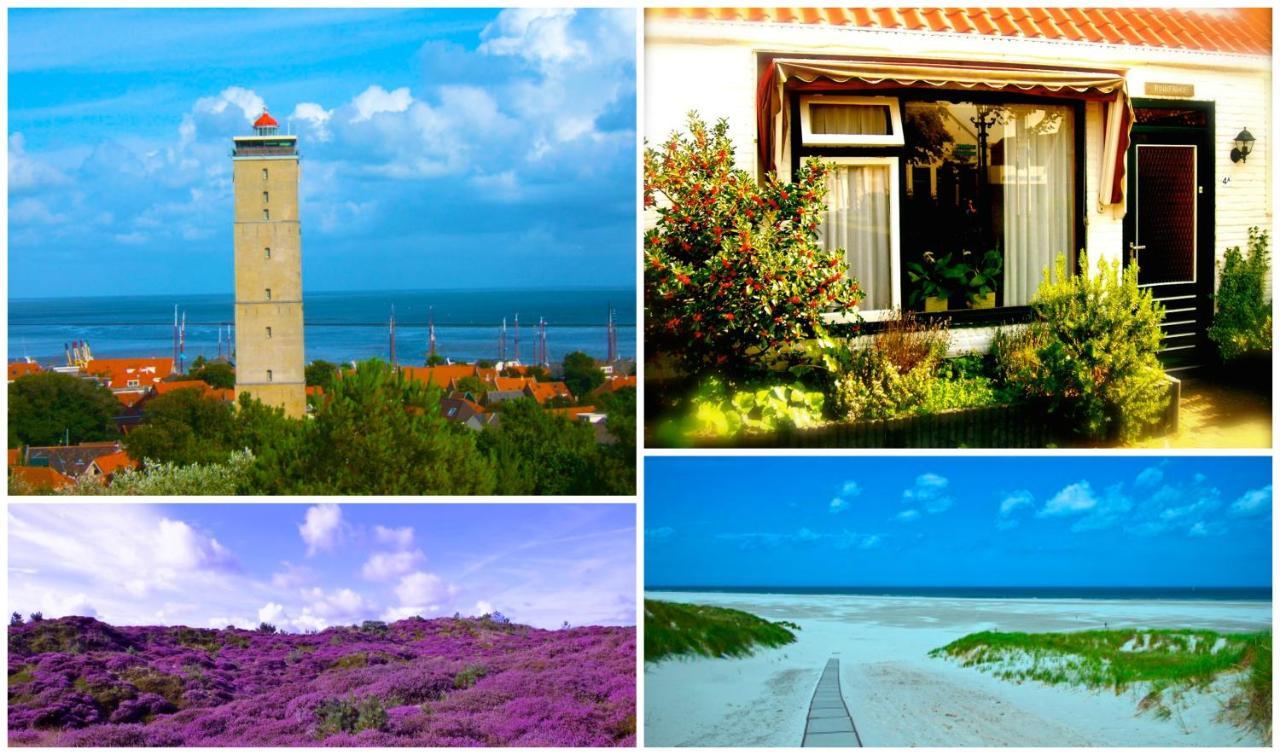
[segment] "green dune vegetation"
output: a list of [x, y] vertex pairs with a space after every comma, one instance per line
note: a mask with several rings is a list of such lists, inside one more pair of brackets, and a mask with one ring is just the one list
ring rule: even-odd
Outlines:
[[1032, 680], [1048, 684], [1078, 685], [1093, 689], [1113, 689], [1117, 694], [1135, 685], [1147, 685], [1139, 709], [1163, 718], [1172, 716], [1172, 708], [1186, 691], [1205, 688], [1221, 676], [1236, 688], [1225, 702], [1221, 717], [1259, 735], [1268, 744], [1271, 739], [1271, 631], [1231, 634], [1189, 629], [1128, 629], [1061, 633], [1017, 633], [983, 632], [968, 635], [930, 652], [931, 657], [947, 657], [1013, 682]]
[[645, 599], [644, 653], [646, 662], [655, 662], [672, 656], [691, 655], [718, 658], [751, 656], [758, 647], [779, 647], [794, 642], [800, 627], [790, 621], [773, 622], [739, 610], [710, 606], [679, 603]]

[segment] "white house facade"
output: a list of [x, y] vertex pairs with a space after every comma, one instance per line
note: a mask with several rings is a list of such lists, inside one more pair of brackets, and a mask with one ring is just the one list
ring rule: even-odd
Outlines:
[[[1245, 245], [1251, 225], [1271, 231], [1271, 23], [1268, 9], [714, 9], [648, 10], [646, 24], [644, 129], [651, 145], [683, 127], [690, 110], [711, 121], [727, 117], [741, 167], [759, 176], [774, 170], [783, 179], [806, 157], [834, 162], [822, 239], [831, 248], [843, 248], [866, 296], [861, 308], [867, 320], [893, 309], [947, 310], [956, 350], [983, 349], [995, 327], [1025, 319], [1044, 270], [1061, 254], [1073, 265], [1083, 249], [1092, 259], [1139, 266], [1139, 280], [1166, 306], [1164, 357], [1172, 367], [1197, 360], [1212, 313], [1216, 263], [1227, 247]], [[977, 260], [996, 253], [996, 293], [985, 302], [958, 296], [924, 301], [906, 273], [939, 260]]]

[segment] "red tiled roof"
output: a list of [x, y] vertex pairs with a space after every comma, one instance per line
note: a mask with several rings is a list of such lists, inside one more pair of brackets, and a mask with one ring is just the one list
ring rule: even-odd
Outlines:
[[8, 380], [13, 381], [20, 377], [31, 374], [39, 373], [42, 370], [39, 364], [32, 362], [10, 362], [8, 365]]
[[[85, 369], [86, 374], [103, 376], [109, 378], [111, 388], [142, 387], [158, 383], [173, 373], [173, 358], [112, 358], [114, 359], [91, 359]], [[129, 386], [129, 380], [138, 380], [137, 386]]]
[[117, 452], [98, 457], [93, 461], [92, 465], [97, 467], [100, 473], [105, 476], [113, 475], [117, 471], [123, 468], [132, 468], [137, 466], [137, 462], [130, 457], [125, 451], [117, 451]]
[[531, 378], [523, 377], [505, 377], [500, 375], [496, 375], [492, 378], [491, 383], [496, 390], [504, 391], [523, 390], [526, 386], [537, 382]]
[[637, 377], [633, 375], [630, 376], [614, 376], [606, 379], [606, 381], [593, 392], [596, 393], [602, 393], [613, 392], [625, 388], [637, 388]]
[[1067, 7], [1033, 8], [988, 7], [972, 8], [787, 8], [684, 8], [648, 9], [652, 17], [695, 20], [734, 21], [952, 33], [1252, 54], [1271, 53], [1271, 12], [1269, 8], [1083, 8]]
[[525, 388], [526, 393], [538, 403], [541, 404], [556, 397], [571, 397], [572, 395], [565, 383], [559, 382], [539, 383], [533, 380]]
[[202, 380], [179, 380], [177, 381], [169, 381], [157, 383], [153, 386], [154, 390], [157, 395], [163, 395], [180, 390], [189, 389], [197, 389], [202, 391], [202, 394], [212, 388]]
[[278, 122], [264, 109], [262, 114], [253, 124], [253, 128], [278, 127]]
[[454, 380], [475, 375], [477, 369], [471, 364], [455, 364], [453, 365], [441, 365], [429, 367], [401, 367], [402, 372], [409, 380], [416, 380], [436, 385], [442, 388], [448, 388]]
[[74, 481], [65, 475], [49, 467], [14, 466], [10, 468], [11, 479], [21, 482], [33, 490], [56, 490], [73, 485]]
[[119, 403], [128, 408], [135, 406], [149, 395], [146, 391], [121, 391], [114, 394]]

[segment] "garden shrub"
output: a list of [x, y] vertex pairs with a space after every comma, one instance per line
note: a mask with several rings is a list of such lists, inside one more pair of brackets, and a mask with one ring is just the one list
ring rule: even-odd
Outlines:
[[1252, 226], [1248, 233], [1248, 255], [1242, 254], [1238, 246], [1227, 249], [1221, 265], [1214, 320], [1208, 332], [1209, 338], [1216, 344], [1224, 360], [1235, 359], [1251, 351], [1270, 350], [1272, 321], [1271, 304], [1266, 292], [1269, 270], [1269, 234]]
[[748, 172], [734, 167], [734, 150], [724, 119], [709, 128], [695, 113], [689, 115], [688, 135], [673, 134], [660, 150], [646, 149], [644, 159], [644, 207], [656, 207], [657, 221], [644, 238], [644, 283], [646, 338], [655, 351], [672, 356], [685, 371], [694, 376], [710, 368], [731, 379], [763, 373], [776, 358], [804, 340], [824, 335], [823, 313], [852, 310], [861, 297], [857, 283], [849, 278], [843, 251], [826, 252], [818, 243], [819, 220], [825, 208], [827, 166], [811, 158], [795, 172], [795, 182], [783, 183], [771, 174], [759, 185]]
[[872, 347], [883, 353], [900, 374], [906, 374], [922, 365], [932, 368], [946, 355], [950, 340], [948, 321], [943, 319], [923, 320], [911, 311], [895, 311], [891, 316], [881, 322], [882, 328], [872, 336]]
[[829, 392], [829, 413], [833, 418], [857, 421], [886, 419], [904, 414], [918, 406], [927, 393], [950, 342], [948, 323], [944, 320], [925, 321], [908, 312], [896, 312], [883, 322], [881, 330], [854, 346], [845, 343], [829, 351], [831, 372]]
[[[1036, 320], [1022, 333], [998, 340], [999, 371], [1022, 396], [1044, 401], [1050, 412], [1065, 419], [1080, 435], [1093, 439], [1134, 440], [1159, 421], [1167, 405], [1167, 385], [1157, 354], [1161, 339], [1162, 308], [1154, 302], [1150, 292], [1137, 286], [1137, 267], [1128, 267], [1120, 275], [1115, 264], [1101, 262], [1096, 277], [1085, 272], [1067, 276], [1065, 257], [1059, 256], [1052, 276], [1047, 272], [1032, 305]], [[1080, 269], [1089, 271], [1087, 256], [1081, 255]]]
[[812, 390], [802, 383], [764, 385], [732, 390], [716, 377], [704, 382], [690, 399], [688, 414], [662, 430], [675, 443], [687, 442], [690, 436], [732, 437], [742, 432], [770, 432], [782, 429], [812, 427], [822, 422], [824, 397], [821, 391]]

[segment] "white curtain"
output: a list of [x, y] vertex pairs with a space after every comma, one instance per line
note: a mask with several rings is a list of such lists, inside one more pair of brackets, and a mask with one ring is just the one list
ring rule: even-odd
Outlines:
[[1065, 107], [1013, 105], [1006, 107], [1010, 113], [1003, 126], [1003, 161], [992, 160], [991, 179], [994, 196], [1001, 196], [1003, 204], [1004, 306], [1028, 305], [1042, 280], [1043, 270], [1051, 268], [1060, 253], [1073, 259], [1073, 220], [1075, 213], [1074, 133], [1071, 110]]
[[810, 131], [815, 134], [869, 135], [883, 135], [888, 133], [887, 110], [883, 105], [830, 104], [815, 102], [810, 105]]
[[890, 166], [883, 164], [863, 165], [838, 165], [828, 179], [827, 208], [821, 230], [821, 243], [826, 250], [844, 249], [851, 275], [858, 280], [864, 292], [864, 297], [860, 305], [861, 310], [891, 309], [893, 300], [891, 267], [890, 190]]

